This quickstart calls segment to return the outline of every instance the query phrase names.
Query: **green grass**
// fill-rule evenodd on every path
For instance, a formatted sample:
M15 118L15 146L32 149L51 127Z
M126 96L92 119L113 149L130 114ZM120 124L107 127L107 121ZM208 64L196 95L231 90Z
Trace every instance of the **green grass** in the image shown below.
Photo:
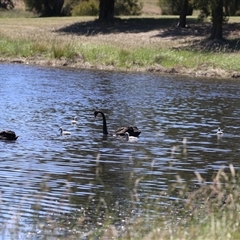
M140 46L128 48L121 46L117 46L113 44L89 43L77 43L72 41L62 42L55 39L55 40L51 42L46 39L42 41L32 41L29 39L12 39L5 37L2 34L0 41L0 52L2 56L9 57L22 57L26 58L36 56L40 56L47 59L49 58L58 59L62 58L73 59L77 56L81 56L83 60L94 65L102 64L108 66L110 65L123 70L140 68L147 68L158 64L168 69L173 68L180 68L184 67L190 69L201 69L203 65L213 68L219 68L228 71L240 71L240 55L236 52L231 53L227 52L211 52L181 49L171 49L158 46Z
M129 35L123 39L125 33L120 31L114 36L101 34L85 35L86 34L75 35L68 32L57 32L64 26L75 26L76 23L80 24L79 29L83 28L87 30L89 25L81 24L95 19L87 17L65 17L59 18L55 18L10 18L6 20L5 18L0 18L0 49L1 59L8 59L19 57L27 59L30 64L29 58L33 59L37 57L48 63L54 60L63 60L65 59L73 64L89 64L93 67L109 68L119 70L139 70L143 71L147 69L162 67L166 69L176 69L179 73L184 74L184 69L189 69L194 72L198 71L208 71L208 69L219 69L225 71L240 71L240 57L238 56L239 46L238 39L232 39L223 44L214 43L210 45L207 41L191 38L189 39L181 38L174 40L166 40L164 37L162 42L160 37L155 37L152 43L151 37L145 41ZM176 21L176 17L166 17L152 18L123 18L127 23L126 27L141 23L147 35L148 26L154 26L153 29L162 29L168 34L168 30L172 28L172 24ZM196 24L196 18L192 17L189 20L193 29ZM239 18L231 18L229 22L240 22ZM89 24L90 30L93 25ZM169 33L174 35L174 31Z

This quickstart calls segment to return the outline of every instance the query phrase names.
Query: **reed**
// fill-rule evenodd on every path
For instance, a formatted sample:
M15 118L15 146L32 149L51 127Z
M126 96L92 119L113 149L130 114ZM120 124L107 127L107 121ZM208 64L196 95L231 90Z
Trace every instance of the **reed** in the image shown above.
M22 208L27 205L25 200L31 197L32 193L28 193L20 202L17 209L11 210L12 214L11 220L6 224L1 227L1 234L7 238L14 239L21 235L27 237L27 233L33 238L50 239L112 239L127 240L142 239L146 240L171 239L182 239L189 240L194 239L198 240L205 239L240 239L240 228L239 224L240 216L240 177L231 163L228 168L221 168L216 174L211 182L206 182L198 172L195 173L195 178L188 183L178 175L175 183L171 185L168 191L160 191L155 193L154 197L142 194L141 189L141 182L145 179L144 175L139 177L132 173L129 176L128 188L132 189L131 194L131 201L123 206L117 202L113 203L114 197L110 189L104 188L99 195L89 197L85 203L78 204L79 209L70 213L61 213L61 209L67 202L66 200L71 198L71 185L66 181L65 188L65 192L58 200L55 207L44 214L42 210L46 205L46 201L50 201L48 194L51 190L48 183L50 180L47 175L40 185L38 193L34 197L36 203L31 205L31 217L28 216L28 226L29 232L23 233L21 229ZM95 177L96 183L100 184L104 187L104 179L102 179L101 158L99 153L96 158ZM155 166L153 161L151 169ZM75 203L77 199L72 199Z

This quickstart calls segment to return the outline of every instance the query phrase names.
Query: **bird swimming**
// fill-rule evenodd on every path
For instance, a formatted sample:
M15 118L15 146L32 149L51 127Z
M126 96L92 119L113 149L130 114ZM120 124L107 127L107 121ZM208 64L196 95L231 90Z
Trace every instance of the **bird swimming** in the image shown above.
M76 116L72 118L74 119L71 121L71 124L77 124L77 117Z
M220 126L217 131L217 133L218 135L223 134L223 130L221 130Z
M60 134L61 135L71 135L71 133L67 131L64 131L62 127L59 128Z
M125 133L128 132L130 137L131 136L138 137L140 135L141 131L135 126L134 127L130 126L131 127L121 127L116 130L113 132L111 134L119 136L125 136ZM96 118L97 115L100 114L102 115L103 121L103 133L104 135L108 135L109 134L107 130L107 125L105 115L102 111L98 111L98 110L94 112L94 117Z
M128 131L127 133L126 131L125 136L126 141L133 142L138 141L138 137L130 136L129 135Z
M15 132L11 130L4 130L0 131L0 140L17 140L18 136L16 136Z

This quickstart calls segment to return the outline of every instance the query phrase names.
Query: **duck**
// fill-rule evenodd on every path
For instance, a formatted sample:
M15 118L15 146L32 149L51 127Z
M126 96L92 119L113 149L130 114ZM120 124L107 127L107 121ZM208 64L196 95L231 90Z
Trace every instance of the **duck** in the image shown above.
M138 137L130 136L129 135L128 131L127 133L126 131L125 136L126 141L133 142L134 142L138 141Z
M76 116L72 118L74 119L71 121L71 124L74 124L72 125L77 124L77 117Z
M16 136L15 132L11 130L4 130L0 131L0 140L17 140L18 136Z
M59 128L60 134L61 135L71 135L71 132L65 131L64 131L62 127Z
M140 135L141 131L135 126L131 126L127 127L121 127L116 130L112 133L112 135L121 136L125 136L125 133L128 132L130 137L131 136L138 137ZM94 117L96 118L98 114L101 114L103 121L103 133L104 135L108 135L109 134L107 130L107 126L105 114L101 111L97 110L94 113Z
M220 126L217 131L218 136L219 135L223 134L223 130L221 130Z

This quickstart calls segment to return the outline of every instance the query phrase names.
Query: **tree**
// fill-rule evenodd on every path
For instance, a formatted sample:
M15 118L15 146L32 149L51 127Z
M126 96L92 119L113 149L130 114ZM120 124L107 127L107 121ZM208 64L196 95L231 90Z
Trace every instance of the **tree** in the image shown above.
M108 20L113 20L114 18L114 10L115 0L99 0L99 20L106 21L104 20L110 21Z
M24 0L25 4L26 5L28 10L31 11L35 12L41 15L42 16L61 16L62 14L62 9L64 2L64 0Z
M12 0L0 0L0 8L6 9L9 10L14 8L14 4Z
M211 10L212 14L212 27L211 32L210 39L215 39L222 40L223 38L223 34L222 29L224 17L223 14L223 0L215 0L212 4Z
M224 2L227 1L233 1L231 0L194 0L195 8L201 10L201 14L200 17L202 18L206 17L211 16L212 26L211 30L210 39L215 39L222 40L223 38L223 32L222 28L223 24L226 20L225 15L226 17L226 15L223 10Z
M229 16L231 15L232 16L236 14L237 10L239 10L240 2L239 0L230 0L228 1L224 1L224 8L226 12L226 15Z
M189 4L188 0L183 0L182 3L180 14L179 19L178 25L176 26L184 28L186 27L186 17L188 13L188 4Z

